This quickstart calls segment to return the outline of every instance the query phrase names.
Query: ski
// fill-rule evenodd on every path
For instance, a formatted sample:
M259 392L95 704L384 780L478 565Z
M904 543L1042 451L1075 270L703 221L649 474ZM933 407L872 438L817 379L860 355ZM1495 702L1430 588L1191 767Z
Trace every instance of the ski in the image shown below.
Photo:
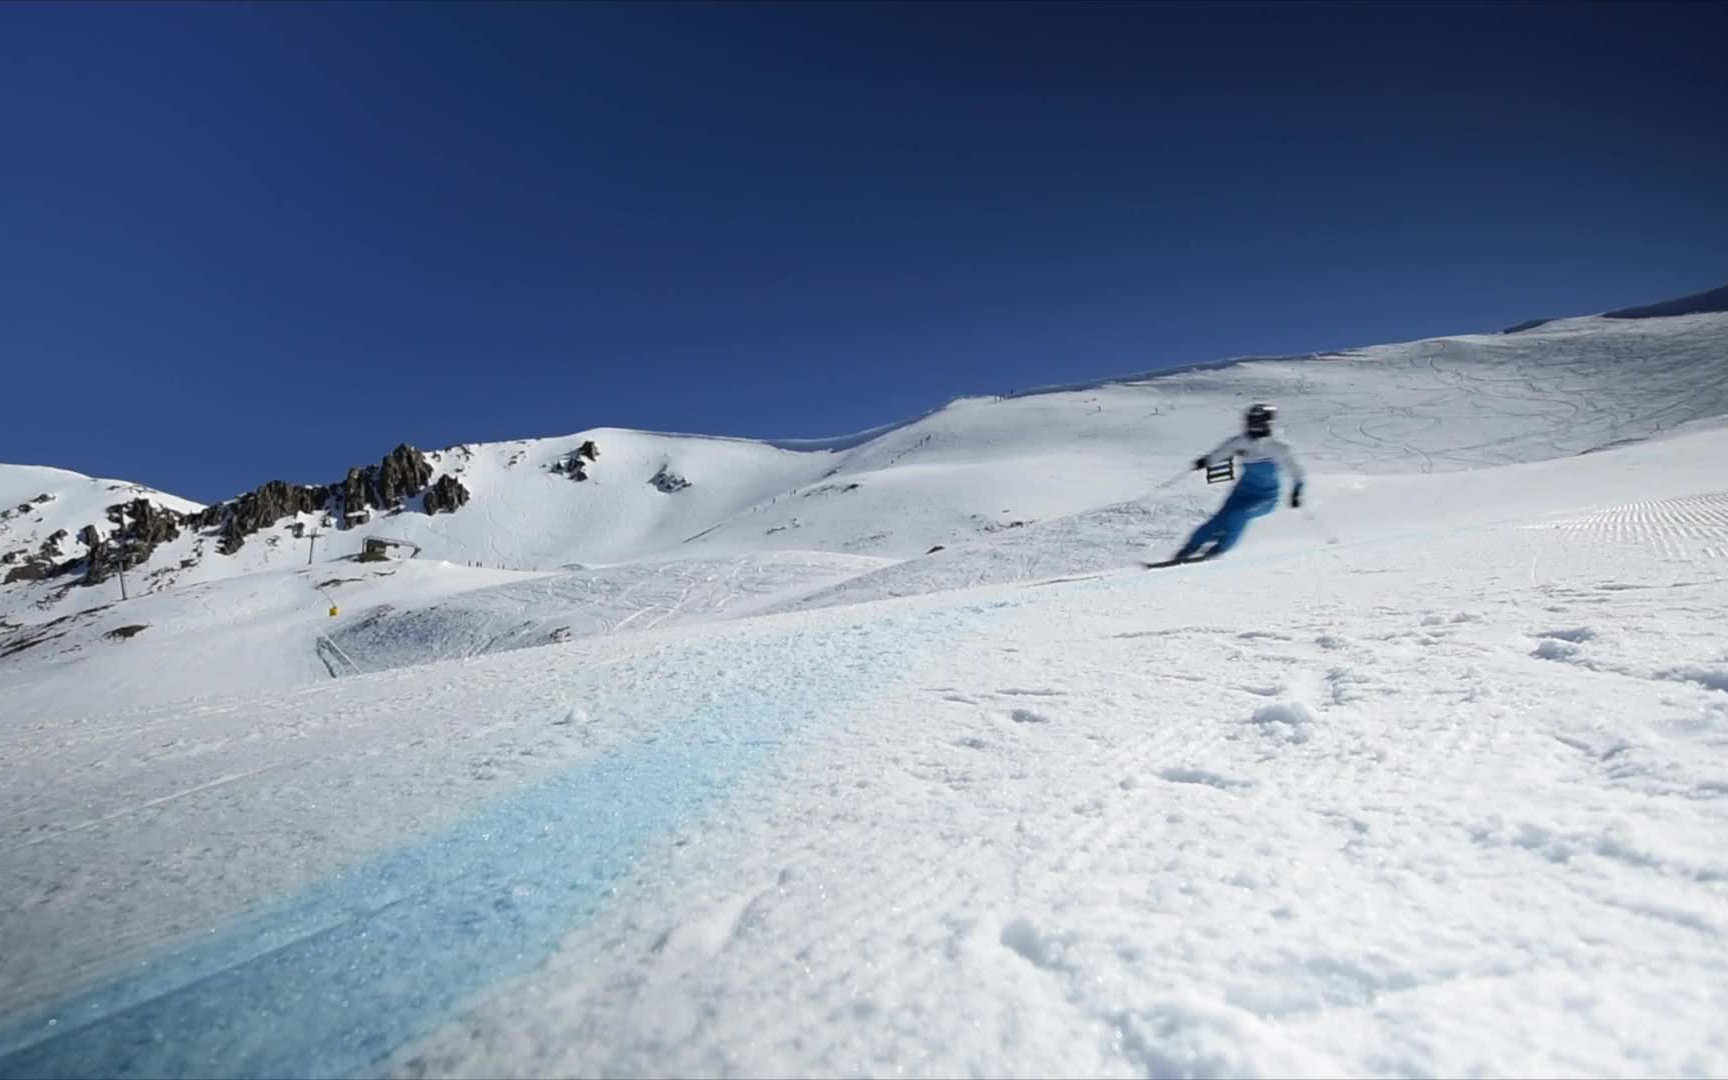
M1190 556L1185 559L1173 558L1157 561L1140 562L1141 566L1147 569L1159 569L1207 561L1213 556L1209 555Z

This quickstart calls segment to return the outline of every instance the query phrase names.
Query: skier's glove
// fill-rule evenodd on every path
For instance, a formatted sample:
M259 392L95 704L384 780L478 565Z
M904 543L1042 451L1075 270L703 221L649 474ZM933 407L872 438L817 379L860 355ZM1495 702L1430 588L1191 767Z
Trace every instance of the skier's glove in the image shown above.
M1207 468L1207 458L1203 456L1196 459L1193 464L1193 468L1197 470Z
M1292 508L1297 508L1301 507L1302 493L1300 489L1296 489L1291 492L1290 504Z

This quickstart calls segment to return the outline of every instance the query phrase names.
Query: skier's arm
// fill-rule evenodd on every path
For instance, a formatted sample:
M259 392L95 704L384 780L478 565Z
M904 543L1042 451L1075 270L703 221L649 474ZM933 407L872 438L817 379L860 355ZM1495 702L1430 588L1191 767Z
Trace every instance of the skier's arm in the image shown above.
M1195 469L1204 468L1232 458L1241 448L1245 440L1243 436L1238 435L1228 438L1209 454L1196 459Z

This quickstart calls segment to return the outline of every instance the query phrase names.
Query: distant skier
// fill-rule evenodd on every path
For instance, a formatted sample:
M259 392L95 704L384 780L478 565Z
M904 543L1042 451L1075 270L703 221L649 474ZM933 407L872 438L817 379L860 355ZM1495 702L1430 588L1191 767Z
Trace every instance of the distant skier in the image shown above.
M1207 559L1222 555L1238 543L1250 520L1268 514L1276 508L1281 491L1281 465L1294 480L1289 505L1300 508L1305 476L1287 445L1271 436L1276 409L1266 404L1255 404L1245 413L1245 433L1228 438L1211 453L1195 460L1194 469L1201 469L1240 457L1244 460L1240 479L1220 509L1207 521L1197 528L1171 562L1178 563L1198 558Z

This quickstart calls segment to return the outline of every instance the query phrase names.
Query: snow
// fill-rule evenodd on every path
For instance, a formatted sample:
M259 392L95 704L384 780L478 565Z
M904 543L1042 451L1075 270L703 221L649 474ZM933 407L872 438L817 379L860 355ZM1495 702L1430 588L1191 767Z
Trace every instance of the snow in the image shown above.
M412 561L354 564L339 537L308 568L285 541L203 561L140 599L37 609L41 592L14 589L0 670L0 1075L1053 1076L1722 1075L1728 1066L1728 645L1719 629L1728 591L1728 316L1558 321L1512 336L1454 338L955 403L920 420L814 450L620 431L441 452L475 495L456 515L400 514L377 529L425 545ZM1216 562L1149 571L1224 494L1190 475L1158 491L1256 399L1275 400L1311 477L1304 511L1279 510ZM579 485L542 468L591 436L603 453ZM2 493L46 482L11 466ZM663 468L692 486L666 493L648 481Z
M1554 458L1635 442L1728 412L1728 361L1720 345L1728 315L1706 314L1653 320L1563 319L1519 335L1471 335L1380 346L1312 357L1234 361L994 398L964 398L914 421L839 439L779 443L602 429L553 438L458 446L429 452L435 478L449 473L471 490L473 501L455 514L426 515L411 507L347 531L323 529L314 554L320 562L354 557L367 534L417 543L428 560L536 573L689 557L813 551L898 560L995 537L1002 531L1132 504L1183 517L1167 527L1173 537L1210 498L1187 487L1146 496L1232 429L1248 400L1283 402L1281 430L1316 475L1316 498L1378 477L1465 470ZM252 538L235 556L217 555L213 539L189 534L162 548L132 583L140 591L159 591L304 564L308 543L289 534L294 523L314 530L319 523L305 515ZM117 582L56 595L46 586L0 589L0 619L32 624L118 599ZM573 482L549 467L591 438L602 452L585 482ZM11 479L18 466L0 466L0 493L43 488L42 481ZM62 520L74 536L83 523L112 528L94 505ZM669 494L651 482L663 470L685 477L692 486ZM64 472L67 484L100 485Z
M186 513L202 509L199 504L128 482L93 478L65 470L36 466L0 465L0 554L11 552L37 553L44 542L63 530L67 535L58 546L66 558L83 551L75 536L86 525L95 525L105 535L113 529L105 514L108 506L141 498L160 506ZM17 605L12 595L0 600L0 619L4 619ZM7 589L7 594L23 594L23 589ZM0 565L0 578L4 577L4 567Z

